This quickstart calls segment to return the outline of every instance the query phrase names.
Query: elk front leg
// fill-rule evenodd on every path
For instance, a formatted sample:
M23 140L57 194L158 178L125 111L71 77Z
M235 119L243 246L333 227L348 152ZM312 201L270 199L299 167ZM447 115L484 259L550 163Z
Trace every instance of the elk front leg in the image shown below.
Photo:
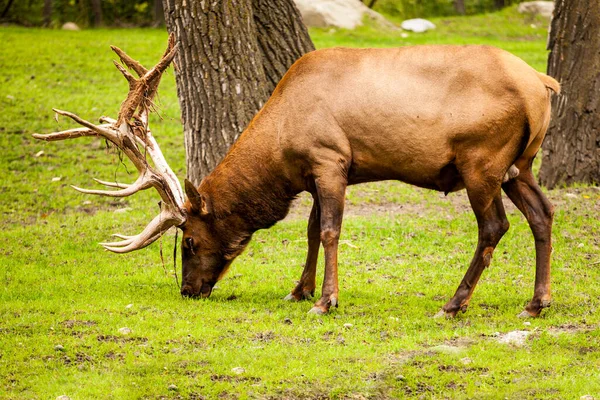
M525 216L534 236L536 252L536 272L534 293L533 298L519 317L539 316L543 308L549 307L551 302L550 279L550 261L552 249L551 242L551 234L553 218L553 207L539 187L530 169L528 169L522 172L514 179L509 181L503 185L503 189L512 201Z
M435 317L443 316L454 317L460 309L465 313L476 285L484 269L490 265L493 251L500 240L509 227L509 223L506 217L501 198L500 192L490 201L488 196L483 193L467 188L469 198L478 222L478 243L475 254L465 275L451 300L450 300Z
M309 218L307 230L308 246L308 252L305 265L300 280L294 289L285 298L285 300L299 301L313 298L316 284L316 271L320 242L320 210L318 198L315 194L314 197L313 206Z
M338 269L337 260L338 244L340 235L343 216L345 193L347 181L345 176L328 175L315 180L320 208L320 238L324 248L325 264L325 271L321 297L309 312L320 315L328 312L331 306L337 307L338 303Z

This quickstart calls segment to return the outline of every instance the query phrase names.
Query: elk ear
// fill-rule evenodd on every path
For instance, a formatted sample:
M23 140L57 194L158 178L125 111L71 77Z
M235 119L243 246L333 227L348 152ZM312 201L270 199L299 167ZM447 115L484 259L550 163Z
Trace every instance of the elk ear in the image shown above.
M189 180L185 179L185 191L188 198L192 206L192 210L199 213L200 215L204 216L209 214L209 207L207 203L205 196L201 195L193 184Z

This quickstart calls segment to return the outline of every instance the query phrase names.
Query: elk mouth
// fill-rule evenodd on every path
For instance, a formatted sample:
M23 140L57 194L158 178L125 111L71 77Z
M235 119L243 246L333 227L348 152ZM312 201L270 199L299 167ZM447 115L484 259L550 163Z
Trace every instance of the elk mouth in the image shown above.
M211 294L214 286L215 285L207 282L200 286L199 290L195 290L192 286L188 284L184 284L181 289L181 296L189 298L208 298Z

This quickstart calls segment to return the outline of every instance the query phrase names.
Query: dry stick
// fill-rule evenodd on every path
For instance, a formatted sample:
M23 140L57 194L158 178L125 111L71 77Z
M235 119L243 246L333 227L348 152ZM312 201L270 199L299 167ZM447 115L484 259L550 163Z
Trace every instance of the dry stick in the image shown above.
M176 228L175 241L174 245L173 260L174 277L175 277L176 284L179 288L181 291L181 287L177 274L177 262L176 264L177 256L177 250L178 232L178 228Z

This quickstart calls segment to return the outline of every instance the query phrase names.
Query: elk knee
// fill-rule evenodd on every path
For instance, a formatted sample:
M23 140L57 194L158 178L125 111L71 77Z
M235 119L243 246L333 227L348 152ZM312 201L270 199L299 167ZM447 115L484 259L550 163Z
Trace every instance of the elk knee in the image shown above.
M340 234L339 230L328 228L324 229L322 229L320 233L321 242L322 242L324 246L338 240L340 235Z

